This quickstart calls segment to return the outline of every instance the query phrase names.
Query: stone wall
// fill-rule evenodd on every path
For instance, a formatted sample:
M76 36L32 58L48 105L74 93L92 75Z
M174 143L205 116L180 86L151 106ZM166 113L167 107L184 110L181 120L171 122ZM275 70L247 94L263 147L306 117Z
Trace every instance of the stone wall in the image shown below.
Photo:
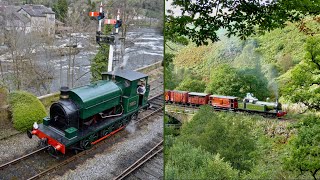
M7 101L7 97L8 93L6 89L2 88L0 88L0 127L4 127L2 126L8 123L9 117L8 105Z

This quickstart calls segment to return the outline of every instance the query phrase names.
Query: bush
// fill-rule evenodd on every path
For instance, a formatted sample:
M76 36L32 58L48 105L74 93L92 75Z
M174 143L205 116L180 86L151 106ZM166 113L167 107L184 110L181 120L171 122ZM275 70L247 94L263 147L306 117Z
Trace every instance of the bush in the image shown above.
M311 115L307 116L298 123L297 127L298 133L296 136L292 136L289 142L289 146L287 156L284 163L289 170L296 171L301 173L301 175L307 173L313 177L314 179L318 179L320 176L318 172L320 168L320 127L320 116Z
M14 128L20 131L24 131L31 128L34 122L41 123L42 123L42 117L43 119L46 115L47 116L45 108L41 102L37 99L37 97L29 93L21 91L17 91L9 94L9 101L10 107L12 111L12 116L13 124Z
M200 147L205 150L213 154L219 153L226 161L229 161L232 167L240 171L250 171L254 164L255 160L254 153L257 148L255 143L257 138L253 131L252 131L254 123L253 117L233 113L215 112L208 106L202 106L198 112L189 123L182 124L181 135L179 139L184 142L187 142L196 147Z
M170 150L166 156L165 175L165 179L238 179L238 171L232 168L230 164L222 159L219 154L213 155L207 152L199 147L198 148L194 147L188 143L176 142Z

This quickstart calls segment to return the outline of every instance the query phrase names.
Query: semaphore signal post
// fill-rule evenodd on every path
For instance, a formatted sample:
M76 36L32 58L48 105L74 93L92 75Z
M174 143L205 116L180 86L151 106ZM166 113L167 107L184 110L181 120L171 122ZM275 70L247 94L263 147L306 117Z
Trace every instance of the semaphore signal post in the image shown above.
M122 20L120 18L120 12L119 8L118 11L116 19L105 19L106 16L103 10L103 5L101 1L99 12L89 12L89 16L93 17L97 17L99 22L98 29L96 35L96 41L100 46L103 44L107 44L110 46L109 50L108 67L107 71L112 71L113 69L113 63L114 57L113 59L114 50L115 46L119 40L118 36L119 30L122 24ZM110 25L114 25L115 27L115 33L113 32L109 35L104 35L102 32L102 24Z

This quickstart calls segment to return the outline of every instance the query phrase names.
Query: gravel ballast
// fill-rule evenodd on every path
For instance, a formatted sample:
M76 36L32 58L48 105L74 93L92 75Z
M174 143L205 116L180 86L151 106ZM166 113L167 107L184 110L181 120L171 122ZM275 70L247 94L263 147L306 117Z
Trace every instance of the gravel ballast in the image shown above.
M92 158L86 160L81 164L80 164L73 170L68 170L61 176L56 176L52 179L111 179L115 177L123 171L126 167L121 167L121 163L130 161L130 157L137 155L135 154L147 145L145 144L152 143L156 139L161 139L163 136L163 115L159 116L150 117L148 124L143 126L136 131L132 131L132 127L130 130L131 133L122 141L115 144L111 147L106 149L102 152L96 155Z
M3 163L8 161L13 160L13 159L26 154L26 152L30 152L38 148L38 141L39 141L37 137L34 137L31 139L28 138L26 133L22 133L8 138L0 141L0 163Z

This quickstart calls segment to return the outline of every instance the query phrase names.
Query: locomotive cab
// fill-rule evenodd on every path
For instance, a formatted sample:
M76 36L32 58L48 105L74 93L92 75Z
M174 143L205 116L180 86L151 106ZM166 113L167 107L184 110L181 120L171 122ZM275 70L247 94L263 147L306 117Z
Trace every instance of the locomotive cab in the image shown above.
M146 107L147 105L148 97L150 89L150 85L148 83L148 76L145 74L138 72L130 70L125 70L122 69L113 71L110 72L102 73L102 79L105 80L111 80L118 85L122 89L123 93L122 101L124 106L124 112L126 113L131 112L136 110L140 107Z

